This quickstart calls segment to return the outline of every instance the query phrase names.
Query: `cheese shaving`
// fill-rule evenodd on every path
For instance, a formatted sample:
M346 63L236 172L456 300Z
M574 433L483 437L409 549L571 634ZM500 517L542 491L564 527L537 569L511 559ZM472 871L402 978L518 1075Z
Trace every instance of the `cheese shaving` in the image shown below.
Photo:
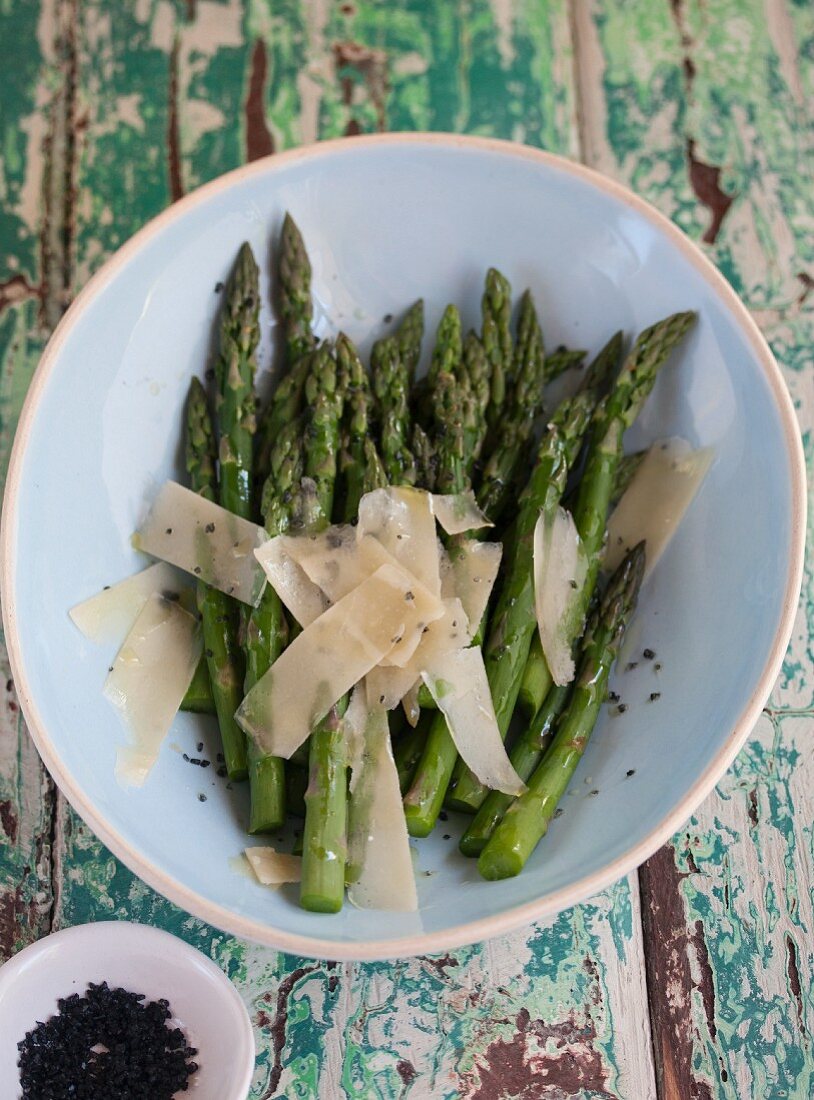
M414 591L414 578L396 566L385 565L307 627L291 644L246 696L236 714L238 722L264 752L287 758L305 741L311 731L337 701L376 666L406 634L443 615L443 605L424 599L420 589Z
M284 853L280 853L270 846L259 846L245 849L244 854L257 880L261 885L275 887L288 883L293 883L301 881L302 869L302 857Z
M145 521L131 539L134 547L184 570L200 580L246 604L257 605L267 580L254 555L254 551L266 538L263 528L234 515L213 502L169 480L162 486Z
M472 539L457 541L441 559L442 597L457 597L461 602L472 627L476 631L483 618L499 570L502 554L502 545L498 543L482 542Z
M303 628L307 627L322 615L330 604L317 585L310 580L301 566L287 553L285 536L278 536L267 541L255 551L255 556L272 586L275 590L286 608Z
M587 573L588 561L572 517L565 509L559 507L553 515L541 512L534 530L533 559L536 615L543 652L554 683L563 686L573 680L575 673L572 645L573 639L580 634L580 617L582 613L581 593Z
M678 437L652 445L609 521L607 546L603 566L608 571L615 570L632 547L642 540L646 542L645 579L650 574L664 552L705 479L714 458L713 448L693 450L688 442Z
M470 490L456 494L432 494L431 498L433 512L440 525L448 535L456 535L471 530L495 526L478 507L474 493Z
M104 694L119 713L130 735L131 745L117 750L116 775L120 783L141 786L158 757L161 744L169 730L191 681L202 652L201 630L196 618L173 601L154 593L143 606L115 659L104 686Z
M440 575L437 538L430 494L411 488L383 488L364 495L360 502L357 531L359 539L372 534L394 558L428 588L436 596L440 595Z
M414 873L396 766L393 758L386 711L375 705L368 708L363 740L363 752L353 780L349 805L348 856L347 874L349 901L358 907L394 911L416 911L418 904Z
M71 619L84 636L95 643L104 644L120 644L132 626L141 610L152 594L158 593L168 598L179 598L182 588L179 584L179 575L173 567L164 562L156 562L148 567L101 591L92 597L73 607L69 612Z
M434 659L431 668L422 672L422 676L438 707L445 715L450 733L460 756L479 780L488 788L516 796L525 790L525 785L512 767L499 732L481 650L477 646L443 653Z

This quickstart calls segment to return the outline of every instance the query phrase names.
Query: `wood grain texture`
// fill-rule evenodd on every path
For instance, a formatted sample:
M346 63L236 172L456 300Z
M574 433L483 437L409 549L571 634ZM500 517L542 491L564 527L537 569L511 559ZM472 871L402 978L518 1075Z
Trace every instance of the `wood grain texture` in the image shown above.
M810 49L814 25L811 5L752 0L677 0L654 5L580 2L575 7L582 131L590 163L636 188L703 245L758 319L782 366L797 409L809 466L814 458L814 395L811 354L814 326L809 278L814 260ZM640 871L654 1042L661 1095L668 1098L777 1096L808 1097L814 1093L812 977L814 973L812 832L814 764L810 748L814 724L814 586L810 538L803 591L791 645L766 713L733 768L690 823Z
M27 388L45 341L65 306L65 276L70 260L69 142L64 138L73 103L70 56L70 17L66 4L30 2L0 11L0 55L5 73L2 112L5 120L0 178L3 206L0 222L0 484L4 485L11 444ZM52 904L51 852L54 797L53 786L22 723L4 645L0 645L0 950L0 961L49 930ZM19 40L27 43L27 55L22 63L13 48Z

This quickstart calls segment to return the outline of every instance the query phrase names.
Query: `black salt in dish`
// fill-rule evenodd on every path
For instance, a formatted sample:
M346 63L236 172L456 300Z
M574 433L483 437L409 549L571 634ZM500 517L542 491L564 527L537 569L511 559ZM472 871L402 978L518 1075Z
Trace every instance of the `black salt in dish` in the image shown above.
M57 1013L28 1032L18 1046L22 1100L148 1100L169 1100L188 1089L189 1078L196 1072L195 1049L187 1045L183 1031L166 1026L172 1014L166 999L146 1003L144 996L120 988L110 989L105 981L99 985L89 984L84 997L77 994L59 1000Z

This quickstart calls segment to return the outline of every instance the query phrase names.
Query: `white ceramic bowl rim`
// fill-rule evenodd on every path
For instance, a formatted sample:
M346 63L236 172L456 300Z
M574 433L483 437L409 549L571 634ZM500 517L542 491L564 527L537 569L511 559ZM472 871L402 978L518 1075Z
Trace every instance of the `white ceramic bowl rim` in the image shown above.
M589 168L556 155L508 141L442 133L389 133L331 140L273 155L227 173L179 200L143 227L89 280L55 330L36 369L21 414L9 466L0 533L4 629L16 690L33 740L50 773L77 812L120 860L154 889L195 916L227 932L298 955L340 960L374 960L440 952L507 933L527 923L549 917L599 892L639 866L678 830L727 771L755 724L779 672L791 634L802 582L806 519L805 466L801 437L789 392L765 338L732 287L695 244L665 216L627 188ZM790 469L791 539L783 606L768 658L748 701L722 747L683 798L645 838L601 870L537 900L447 930L376 942L343 943L290 933L241 916L204 899L150 863L101 817L63 768L31 693L19 645L12 582L16 569L17 494L25 451L39 401L72 327L102 286L156 234L201 202L239 180L302 160L315 160L349 148L349 144L371 146L418 144L483 151L534 161L587 182L621 202L665 235L710 285L747 337L766 376L780 417Z

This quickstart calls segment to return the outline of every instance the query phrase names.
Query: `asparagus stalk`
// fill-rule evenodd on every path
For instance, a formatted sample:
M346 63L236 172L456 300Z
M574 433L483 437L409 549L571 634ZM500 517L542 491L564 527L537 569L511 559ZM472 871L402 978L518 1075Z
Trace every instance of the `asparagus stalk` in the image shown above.
M526 792L514 801L479 855L478 868L484 878L492 880L510 877L520 872L539 841L545 834L559 802L573 776L595 726L606 692L610 671L616 659L627 624L634 611L643 575L645 560L644 544L640 543L626 558L611 579L597 614L585 635L579 670L569 705L559 724L551 747L530 778Z
M507 279L493 267L487 272L482 300L482 324L481 339L490 367L490 403L487 411L489 426L493 429L499 426L510 378L512 353L511 322L511 288Z
M377 417L380 428L381 458L389 481L394 484L411 485L415 483L416 473L414 459L408 445L410 434L409 385L409 369L402 359L398 339L394 337L386 337L374 343L371 354L372 386L377 405Z
M652 389L659 371L673 350L695 321L696 313L684 312L672 315L643 331L633 347L605 404L599 412L574 511L574 519L589 561L588 577L581 593L583 609L587 610L593 591L599 566L599 557L604 541L608 513L616 479L616 471L621 460L624 432L633 423ZM537 637L521 684L520 703L525 715L535 714L551 685L551 679Z
M234 720L234 714L242 699L243 655L237 643L237 612L234 602L218 590L199 582L197 586L197 601L203 629L204 651L209 673L209 679L220 729L225 764L230 779L237 780L246 776L246 746L243 732ZM193 378L190 384L187 407L185 441L186 465L192 490L214 501L217 492L215 439L205 391L198 378Z
M287 361L291 366L313 349L316 341L312 330L313 306L311 289L312 271L301 233L292 217L287 212L283 223L280 246L279 279L279 309L284 335Z
M415 420L429 431L435 419L435 405L440 377L447 376L454 380L461 362L463 351L460 314L456 306L449 304L446 309L439 324L430 364L427 375L415 385L413 393L413 411Z
M420 487L431 492L435 489L437 474L437 456L434 445L420 424L416 422L413 426L412 437L412 450L416 466L416 484Z
M270 537L284 533L294 522L302 470L302 453L299 424L294 420L278 438L271 456L271 469L263 489L262 506L266 530ZM244 693L248 693L274 662L288 643L288 623L279 597L271 585L267 585L259 605L253 609L247 619L245 644L246 666ZM278 829L284 823L286 806L285 765L282 759L260 752L250 738L247 751L250 786L250 808L249 833L254 835Z
M399 356L407 375L406 387L408 391L413 384L416 370L419 362L424 329L424 303L420 298L406 313L395 335Z
M256 370L256 349L259 338L259 302L258 269L249 245L245 242L241 247L227 291L221 322L221 346L216 368L217 395L216 408L219 433L220 503L230 511L244 518L252 517L252 492L253 438L255 430L254 378Z
M344 897L347 844L347 744L342 719L347 706L347 699L343 698L311 733L310 741L308 785L304 797L305 805L300 902L303 908L314 912L333 913L341 909Z
M401 792L403 796L410 787L427 738L428 729L434 718L431 712L425 712L421 716L417 725L409 728L403 732L394 745L394 757L398 773Z
M313 351L316 341L312 330L313 310L311 287L312 270L300 232L290 215L286 214L281 232L278 278L278 308L283 338L283 360L281 377L259 423L257 435L257 483L261 486L268 473L270 454L281 431L302 412L305 381L310 370L309 354Z
M193 713L215 714L215 704L205 656L202 656L197 666L192 680L182 702L180 710Z
M346 740L341 720L348 703L344 697L312 731L309 741L309 780L305 798L306 811L303 838L303 858L300 903L304 909L320 912L338 912L343 904L345 879L347 811L347 763ZM338 379L336 364L324 344L315 354L313 367L306 384L306 395L310 411L310 420L305 447L305 473L313 481L321 523L329 523L332 515L337 473L337 454L345 395L343 386L348 377L341 372Z
M337 340L337 362L340 384L345 394L345 400L341 432L341 450L339 460L340 481L344 503L343 510L345 522L349 522L357 516L360 498L365 491L364 481L366 466L365 452L369 437L372 401L368 378L355 347L346 335L340 334Z

